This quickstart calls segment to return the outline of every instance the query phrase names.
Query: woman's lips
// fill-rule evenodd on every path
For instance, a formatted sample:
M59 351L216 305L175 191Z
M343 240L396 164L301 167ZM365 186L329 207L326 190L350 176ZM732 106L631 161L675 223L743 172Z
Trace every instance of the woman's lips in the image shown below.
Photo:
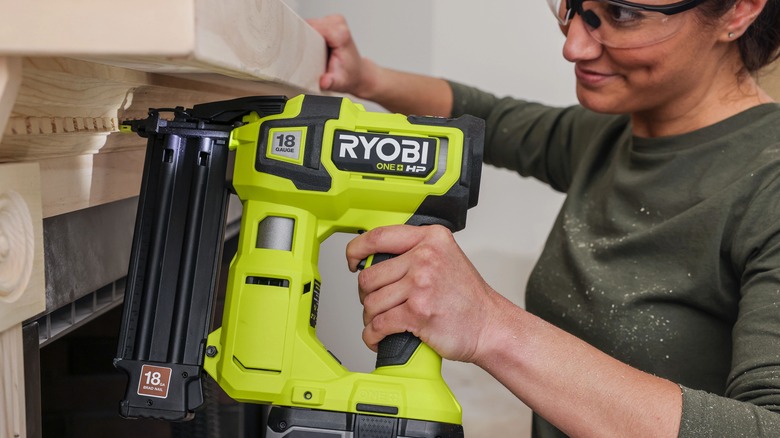
M583 85L594 86L598 86L603 84L616 76L615 74L601 72L583 67L579 65L575 65L575 74L578 81Z

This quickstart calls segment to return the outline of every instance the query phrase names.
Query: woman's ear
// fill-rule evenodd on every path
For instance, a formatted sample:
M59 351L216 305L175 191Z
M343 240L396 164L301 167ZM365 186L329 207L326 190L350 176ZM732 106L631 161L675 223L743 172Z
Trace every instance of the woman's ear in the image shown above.
M745 33L750 26L760 14L765 6L768 0L737 0L731 11L724 16L725 22L725 31L722 39L726 41L735 40Z

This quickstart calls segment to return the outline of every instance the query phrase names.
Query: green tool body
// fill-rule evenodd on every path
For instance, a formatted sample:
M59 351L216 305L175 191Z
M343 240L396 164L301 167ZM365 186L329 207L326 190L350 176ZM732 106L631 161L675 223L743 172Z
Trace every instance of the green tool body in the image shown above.
M286 101L280 113L267 115L250 110L231 131L226 145L235 153L232 186L244 206L237 253L230 267L222 325L200 341L204 352L203 367L234 400L272 405L266 437L462 437L461 408L441 376L441 357L410 333L392 335L381 342L375 371L369 373L353 372L341 365L316 336L319 303L322 298L318 261L320 245L335 232L356 233L392 224L443 225L456 232L465 226L466 211L477 203L482 155L483 121L469 116L451 119L368 112L346 98L302 95ZM379 263L380 254L366 263Z

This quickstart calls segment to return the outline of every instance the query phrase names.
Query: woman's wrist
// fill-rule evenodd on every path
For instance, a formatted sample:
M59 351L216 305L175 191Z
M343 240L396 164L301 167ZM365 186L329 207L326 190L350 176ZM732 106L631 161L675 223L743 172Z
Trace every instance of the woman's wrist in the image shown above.
M355 96L367 100L377 102L381 101L382 97L380 88L384 81L381 78L383 68L376 64L375 62L368 58L361 58L360 77L355 92Z
M499 293L492 291L489 297L490 309L485 313L490 316L485 318L485 323L480 333L477 346L470 362L488 371L501 362L505 361L504 355L510 350L514 353L519 340L516 332L519 328L524 310L520 308Z

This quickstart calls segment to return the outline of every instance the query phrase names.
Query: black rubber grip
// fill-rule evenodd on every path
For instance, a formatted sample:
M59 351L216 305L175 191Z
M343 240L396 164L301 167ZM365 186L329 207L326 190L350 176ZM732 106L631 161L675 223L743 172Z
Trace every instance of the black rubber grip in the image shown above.
M385 366L402 365L407 363L418 347L421 343L421 340L410 332L404 332L387 336L379 342L376 364L376 368Z
M405 332L389 335L379 342L376 363L376 368L385 366L402 365L408 362L411 357L421 343L420 339L409 332ZM385 253L378 253L360 262L358 266L361 270L394 257L396 255Z

